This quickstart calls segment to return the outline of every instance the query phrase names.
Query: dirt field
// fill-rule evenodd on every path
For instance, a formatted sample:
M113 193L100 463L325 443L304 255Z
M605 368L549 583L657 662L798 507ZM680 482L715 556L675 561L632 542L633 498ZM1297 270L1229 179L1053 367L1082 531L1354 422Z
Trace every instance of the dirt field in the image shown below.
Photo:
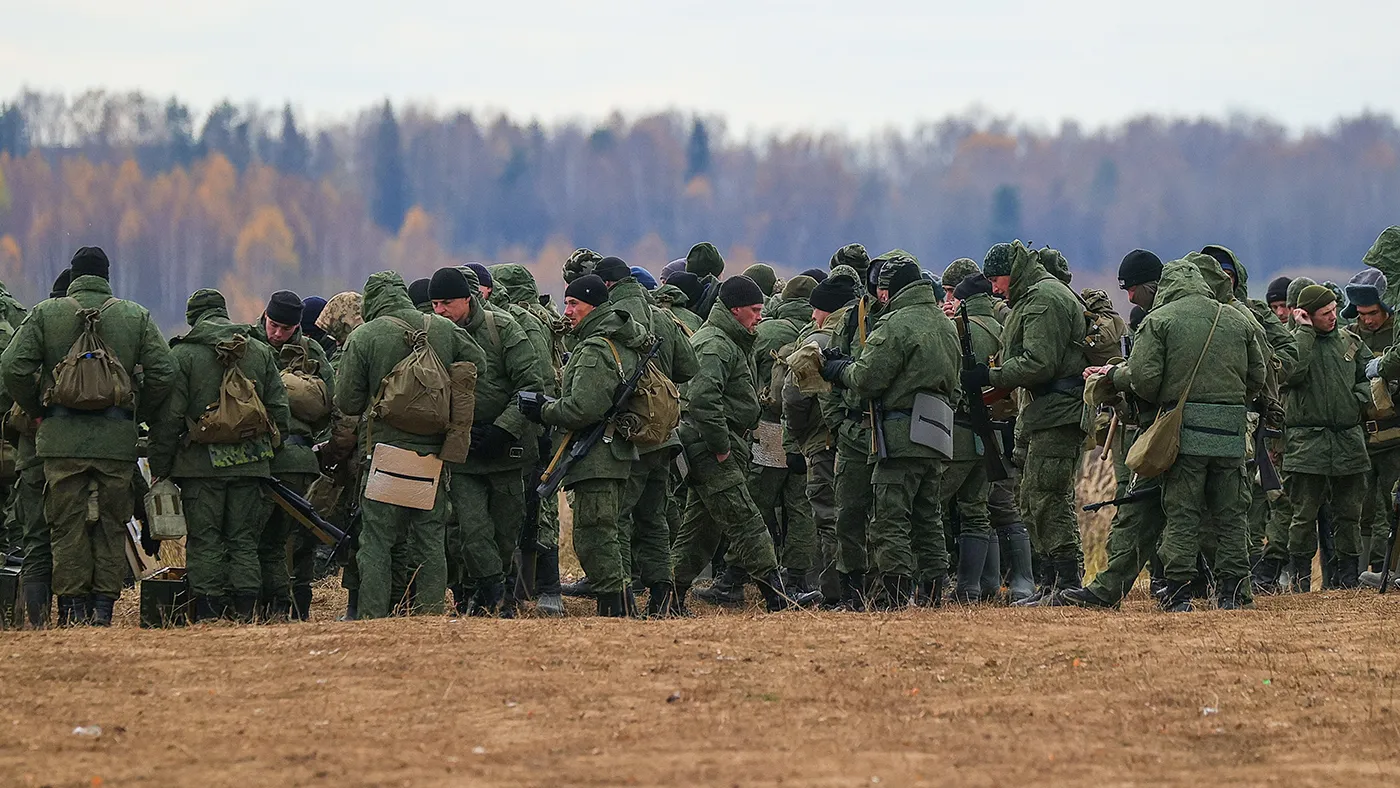
M127 601L116 629L0 633L0 784L25 786L502 785L963 785L1277 783L1331 785L1400 778L1400 713L1394 620L1400 597L1355 592L1266 599L1258 611L1165 616L1134 600L1123 613L985 608L878 615L704 611L697 619L678 621L404 619L368 622L140 631ZM74 735L74 727L96 725L103 731L95 738ZM317 604L336 601L332 589L319 589Z

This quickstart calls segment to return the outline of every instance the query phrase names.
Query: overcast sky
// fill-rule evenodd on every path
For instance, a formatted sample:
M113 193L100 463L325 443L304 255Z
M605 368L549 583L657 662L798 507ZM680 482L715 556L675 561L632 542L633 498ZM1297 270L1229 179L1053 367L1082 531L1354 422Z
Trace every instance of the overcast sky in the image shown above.
M1166 4L1009 0L859 2L686 0L475 0L166 2L162 0L47 0L9 3L0 30L0 101L27 87L75 94L92 87L177 95L201 112L223 98L277 106L287 100L314 121L339 119L386 97L448 109L505 110L518 117L599 119L616 108L629 115L669 108L724 115L733 131L816 128L862 133L888 126L903 127L977 106L1051 128L1067 117L1094 127L1148 112L1222 117L1236 110L1273 117L1296 129L1327 126L1334 118L1368 109L1400 114L1399 4L1347 0L1262 2L1177 0Z

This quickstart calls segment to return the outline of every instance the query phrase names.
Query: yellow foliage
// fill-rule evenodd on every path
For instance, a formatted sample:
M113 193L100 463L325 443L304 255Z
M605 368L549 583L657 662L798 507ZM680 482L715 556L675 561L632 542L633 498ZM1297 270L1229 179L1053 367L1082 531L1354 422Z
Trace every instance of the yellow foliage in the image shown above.
M657 233L651 232L641 239L631 248L626 259L630 265L646 268L655 275L659 274L662 267L670 261L668 254L668 248L664 240Z
M281 210L275 205L262 205L238 234L234 257L234 269L223 277L220 288L225 295L231 317L236 320L253 321L261 312L267 295L279 287L289 274L296 273L299 263L293 234Z
M398 236L384 245L384 261L387 267L398 272L408 282L431 275L436 269L453 264L451 257L440 247L435 232L435 223L430 214L419 205L415 205L406 215Z
M0 237L0 279L7 283L15 283L24 276L23 261L20 247L17 241L12 235L7 234Z

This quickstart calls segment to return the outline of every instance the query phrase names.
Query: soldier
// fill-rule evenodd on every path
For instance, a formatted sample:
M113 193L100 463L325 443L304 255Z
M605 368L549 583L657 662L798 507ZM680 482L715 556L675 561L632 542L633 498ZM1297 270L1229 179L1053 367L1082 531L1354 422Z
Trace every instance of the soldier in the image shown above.
M153 480L171 478L179 485L188 528L187 553L190 586L196 601L196 620L212 620L225 615L230 607L239 621L251 622L264 585L261 572L268 562L260 545L267 527L277 527L282 536L269 571L280 569L280 593L286 593L286 526L268 526L272 504L261 483L271 477L270 463L283 435L290 435L288 404L275 359L268 345L250 340L250 327L229 322L224 296L216 290L202 289L190 296L185 310L190 332L171 341L176 373L164 411L152 428L149 459ZM225 420L238 418L226 412L225 368L236 367L251 385L264 413L242 441L218 434L209 422L216 412Z
M1301 591L1310 590L1312 560L1318 546L1316 523L1320 506L1330 502L1338 564L1338 585L1352 589L1359 584L1360 521L1367 491L1367 476L1370 464L1366 449L1362 412L1371 395L1365 370L1372 354L1358 336L1337 326L1337 299L1329 288L1310 284L1299 292L1293 315L1299 361L1285 379L1285 450L1283 466L1288 475L1285 488L1293 508L1288 540L1294 582Z
M1271 281L1266 292L1266 304L1282 324L1287 325L1291 318L1291 311L1288 305L1288 289L1293 280L1290 276L1280 276Z
M835 478L836 444L833 430L826 420L818 396L802 394L793 373L788 371L782 393L783 426L804 457L806 470L806 496L810 506L821 571L821 587L826 604L838 604L842 597L842 586L837 568L837 558ZM812 320L803 329L792 346L814 343L823 350L831 345L832 336L845 318L845 309L855 301L859 286L858 275L852 268L844 267L839 274L835 272L814 287L809 299L812 309Z
M503 598L503 578L517 541L525 507L523 476L526 438L532 441L535 433L513 403L520 391L543 391L549 378L529 338L513 317L486 305L476 285L461 268L448 267L436 270L431 279L430 296L434 311L465 330L486 355L486 362L477 368L476 399L470 452L465 463L449 463L450 477L448 492L453 510L449 536L452 588L459 613L494 616ZM475 269L465 269L475 278Z
M717 298L720 285L719 277L723 274L725 263L717 248L710 242L702 242L693 246L687 253L685 271L698 277L698 291L691 301L691 309L704 320L708 319L711 309Z
M288 393L289 429L282 435L282 444L272 461L270 472L291 490L304 496L321 471L319 461L312 447L326 437L334 416L330 398L334 389L333 370L322 345L305 334L305 303L292 291L274 291L264 311L248 335L271 346L278 369L283 375L298 376L307 383ZM318 539L279 508L274 509L261 538L259 549L263 587L260 601L270 618L292 614L300 620L309 620ZM287 568L288 541L291 545L291 572Z
M815 596L789 599L779 574L772 539L748 492L749 440L760 415L752 355L754 332L764 301L760 288L743 275L724 280L704 327L691 340L699 361L699 370L683 393L683 414L680 430L689 469L689 485L684 517L673 548L676 595L683 608L687 590L715 552L722 535L728 538L736 563L757 582L769 612L785 609L794 603L815 602Z
M417 313L401 277L393 271L373 273L365 286L363 311L366 322L350 334L336 370L336 406L348 416L368 415L362 425L361 457L371 457L379 443L425 456L436 455L442 448L444 433L420 435L396 428L370 411L392 369L412 352L410 328L426 331L428 344L445 368L456 362L470 362L482 370L487 358L470 336L445 318ZM386 617L392 609L391 588L396 568L415 577L416 609L429 614L441 614L445 602L446 580L445 529L448 517L448 496L439 489L429 510L419 510L361 496L361 531L356 559L359 577L358 614L370 618Z
M698 307L698 301L703 291L699 279L692 273L681 271L671 275L653 295L657 304L667 309L678 323L684 326L683 332L689 337L701 328L705 319L693 310Z
M643 451L633 464L620 500L620 547L629 578L635 574L648 591L648 616L662 617L671 615L674 597L670 550L670 532L666 518L671 491L670 470L681 445L674 433L666 442ZM661 344L654 361L660 370L678 386L690 380L697 372L697 360L691 344L666 312L649 304L645 292L624 262L616 257L607 257L598 263L595 271L609 289L609 303L613 309L624 312ZM629 605L635 602L628 596Z
M48 627L52 605L52 576L53 564L49 529L44 519L43 504L44 480L42 460L36 456L35 435L38 424L15 405L8 392L0 390L0 406L4 411L5 424L15 433L15 462L17 478L10 500L9 514L19 532L23 559L21 578L27 620L32 629ZM52 299L65 297L72 273L66 267L54 282L48 297Z
M574 278L565 292L565 316L572 324L576 343L564 370L559 399L541 403L538 399L521 397L518 407L532 421L567 430L570 436L580 436L603 420L611 408L617 387L635 372L649 339L644 328L627 314L608 305L607 285L597 276L590 274ZM620 541L619 513L623 489L638 455L633 444L616 434L610 442L600 442L569 467L562 484L573 493L573 547L595 593L598 616L623 617L629 615L625 598L628 581Z
M744 270L741 274L748 277L758 284L766 299L776 295L776 286L778 282L778 277L773 267L765 263L755 263Z
M169 350L147 309L112 296L107 255L98 247L79 248L71 263L72 280L65 296L36 305L0 359L6 390L30 418L41 419L36 436L36 454L43 460L45 480L44 516L52 531L53 591L59 596L59 624L86 622L107 626L127 570L125 555L126 525L133 513L132 469L137 457L137 424L155 418L169 391L173 372ZM88 325L115 358L71 355L76 343L82 340ZM79 368L95 374L82 374L82 387L69 384Z
M411 299L415 308L422 313L431 313L433 312L429 290L430 280L426 278L420 278L409 284L408 289L409 298Z
M304 335L311 340L321 344L324 355L328 358L334 354L336 349L336 342L327 332L319 327L316 322L324 310L327 303L326 299L316 296L311 296L303 299L303 307L301 328Z
M1257 324L1211 292L1198 266L1215 262L1205 255L1195 253L1164 267L1154 306L1139 328L1133 353L1124 364L1085 369L1085 375L1104 374L1115 390L1130 391L1148 406L1141 409L1147 418L1160 417L1168 408L1183 407L1180 450L1172 466L1160 476L1160 500L1144 500L1130 506L1162 510L1161 552L1167 587L1159 602L1169 612L1191 611L1191 588L1204 538L1213 537L1219 609L1237 609L1247 601L1248 576L1246 512L1248 501L1243 461L1247 431L1246 402L1252 402L1264 385L1265 353ZM1137 567L1125 567L1135 576L1155 535L1155 517L1145 517L1132 552L1113 551L1111 562L1131 553ZM1088 589L1061 590L1055 602L1108 607L1119 599L1098 597L1093 588L1109 586L1096 581ZM1119 597L1130 581L1108 589ZM1211 364L1205 375L1197 374L1208 355Z
M873 413L882 423L885 446L878 448L872 476L875 504L870 533L876 568L881 574L886 605L902 607L913 601L916 579L921 597L936 606L940 603L947 570L947 555L941 519L940 477L949 447L937 448L935 440L922 434L924 423L951 436L952 414L949 405L958 399L959 348L955 328L938 305L931 283L922 277L917 261L905 253L887 255L878 273L877 296L885 307L857 361L834 353L821 370L823 377L879 405Z
M1378 269L1368 268L1351 278L1345 288L1348 304L1342 314L1356 321L1355 332L1375 357L1367 367L1373 393L1381 387L1381 403L1377 404L1375 395L1367 405L1370 415L1365 425L1367 447L1371 465L1368 475L1368 489L1360 520L1362 568L1378 573L1384 558L1393 490L1400 479L1400 418L1395 415L1392 404L1385 412L1376 407L1391 396L1389 380L1396 379L1382 376L1382 358L1397 341L1396 323L1391 307L1383 301L1388 285L1386 276Z
M1056 588L1080 587L1082 556L1074 507L1074 484L1080 451L1085 435L1081 426L1083 385L1085 321L1082 303L1071 289L1040 262L1046 251L1034 252L1016 244L996 244L987 252L983 270L997 294L1007 297L1012 310L1004 328L1000 367L990 369L984 365L964 376L963 387L972 390L989 384L999 389L1025 388L1032 397L1019 414L1018 427L1028 446L1021 483L1023 490L1023 514L1028 518L1033 548L1043 557L1040 595L1027 598L1022 604L1036 602Z

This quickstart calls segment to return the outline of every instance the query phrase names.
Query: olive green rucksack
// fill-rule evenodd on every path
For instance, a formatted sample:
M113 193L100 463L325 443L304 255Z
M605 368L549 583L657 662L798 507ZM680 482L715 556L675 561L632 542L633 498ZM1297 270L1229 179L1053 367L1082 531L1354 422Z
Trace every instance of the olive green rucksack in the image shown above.
M247 351L248 337L240 334L213 346L219 362L224 369L217 398L189 428L189 441L204 444L234 444L246 442L275 432L275 428L253 382L244 374L239 365Z
M424 315L424 326L417 330L401 319L393 317L387 318L403 329L411 352L396 364L384 380L376 397L371 413L374 418L402 431L418 435L436 435L446 431L451 415L451 394L449 373L428 341L432 315Z
M667 440L680 421L680 397L678 387L660 369L653 360L647 360L634 390L623 411L617 414L615 421L617 433L640 449L646 449L661 445ZM611 340L604 338L614 358L620 376L624 381L627 377L617 348Z
M319 426L331 413L331 396L324 380L318 375L317 362L309 356L303 339L301 344L286 343L279 352L280 359L285 365L279 374L287 394L291 415L299 421L312 426Z
M46 393L43 404L84 411L99 411L114 407L130 407L133 388L130 375L98 332L102 312L120 300L110 297L98 308L83 308L75 298L67 297L65 301L72 305L82 323L81 333L64 357L55 367L53 384Z
M1080 292L1086 324L1083 346L1089 365L1098 366L1109 364L1111 360L1122 355L1121 340L1128 330L1125 322L1117 312L1107 291L1095 289L1085 289Z

